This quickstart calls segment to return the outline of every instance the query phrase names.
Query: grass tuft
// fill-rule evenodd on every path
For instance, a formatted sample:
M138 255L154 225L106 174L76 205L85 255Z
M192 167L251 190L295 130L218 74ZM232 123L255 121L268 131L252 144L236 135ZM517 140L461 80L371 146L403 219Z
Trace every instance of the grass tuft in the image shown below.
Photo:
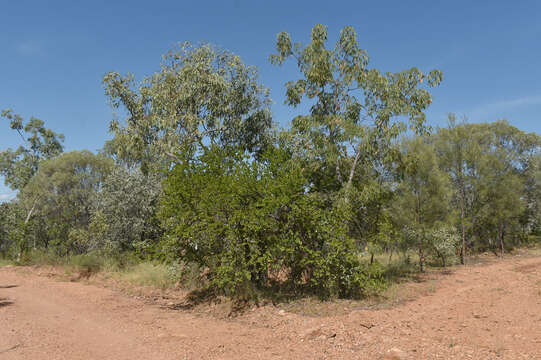
M0 258L0 267L11 265L13 264L13 262L7 259L4 259Z
M137 285L146 286L151 286L163 289L174 288L178 281L171 268L164 264L152 263L141 263L129 267L124 270L117 273L115 277L123 281L129 282Z

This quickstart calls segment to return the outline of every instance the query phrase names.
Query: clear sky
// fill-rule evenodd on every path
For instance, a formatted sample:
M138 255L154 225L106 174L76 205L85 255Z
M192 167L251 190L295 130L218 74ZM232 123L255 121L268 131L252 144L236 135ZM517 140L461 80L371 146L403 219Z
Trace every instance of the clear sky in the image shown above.
M335 41L342 26L351 25L356 29L360 45L369 52L371 65L383 71L396 71L415 66L424 71L437 68L444 72L444 83L434 91L434 102L427 114L430 125L444 125L447 113L454 112L468 116L471 122L489 121L504 118L523 130L541 133L541 1L368 1L228 0L216 1L108 0L77 1L7 0L0 3L0 109L11 108L25 117L34 116L44 120L47 126L66 135L66 150L87 149L98 150L109 136L107 131L111 113L100 81L107 71L131 72L140 78L159 69L160 58L174 43L182 41L210 42L240 55L244 62L259 67L261 82L272 91L274 120L285 126L296 112L283 106L285 82L298 77L294 64L281 68L270 65L267 57L273 52L276 34L284 30L290 32L294 41L306 42L313 25L320 23L328 26L330 38ZM6 123L0 124L0 149L17 146L20 142ZM0 200L14 195L9 189L0 184Z

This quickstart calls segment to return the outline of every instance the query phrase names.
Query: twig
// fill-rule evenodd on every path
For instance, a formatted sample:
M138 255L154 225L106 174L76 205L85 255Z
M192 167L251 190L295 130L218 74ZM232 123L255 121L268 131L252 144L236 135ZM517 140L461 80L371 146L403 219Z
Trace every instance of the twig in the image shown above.
M0 354L5 353L9 351L13 350L19 347L20 345L21 347L21 344L17 344L13 346L4 350L2 350L1 349Z

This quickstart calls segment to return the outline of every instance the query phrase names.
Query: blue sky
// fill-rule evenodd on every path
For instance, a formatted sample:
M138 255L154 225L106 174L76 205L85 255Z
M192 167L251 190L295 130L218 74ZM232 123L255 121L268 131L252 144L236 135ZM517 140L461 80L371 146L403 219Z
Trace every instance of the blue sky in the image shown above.
M422 70L441 69L444 74L444 83L434 91L434 103L427 113L430 125L443 125L449 112L467 115L472 122L487 121L505 118L519 128L540 133L541 85L541 1L315 1L259 1L253 0L193 1L58 1L3 1L0 7L0 109L11 108L25 117L35 116L45 121L48 127L66 135L66 150L84 149L98 150L109 136L107 131L111 113L101 85L101 78L107 71L132 72L139 78L158 70L161 55L179 41L208 41L240 55L245 63L259 67L261 82L272 91L274 118L285 126L297 110L284 107L284 82L298 78L294 64L281 68L270 65L267 58L273 51L276 34L283 30L290 32L294 41L306 42L313 25L320 23L328 26L331 39L335 40L342 26L351 25L356 29L360 45L368 51L373 66L385 71L398 71L415 65ZM18 146L18 139L5 123L0 125L0 149ZM14 195L9 189L0 184L0 201Z

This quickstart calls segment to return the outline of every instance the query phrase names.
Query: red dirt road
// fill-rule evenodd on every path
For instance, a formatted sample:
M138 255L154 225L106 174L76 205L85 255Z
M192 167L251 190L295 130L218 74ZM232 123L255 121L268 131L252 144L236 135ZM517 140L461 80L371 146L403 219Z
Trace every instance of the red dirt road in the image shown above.
M489 265L477 265L454 269L452 275L440 275L430 293L415 300L389 309L353 311L345 315L315 318L280 312L272 306L262 307L231 320L220 320L208 315L165 309L110 289L79 283L62 282L13 267L0 268L0 359L85 359L297 359L449 359L541 359L541 258L510 257ZM394 350L398 357L390 357L389 352Z

